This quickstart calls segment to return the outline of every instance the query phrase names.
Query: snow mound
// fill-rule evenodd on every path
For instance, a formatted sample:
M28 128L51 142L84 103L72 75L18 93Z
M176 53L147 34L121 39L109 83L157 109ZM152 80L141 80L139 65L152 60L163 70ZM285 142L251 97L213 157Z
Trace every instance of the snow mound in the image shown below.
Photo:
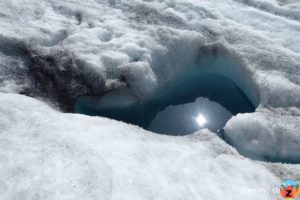
M229 142L238 149L239 152L249 157L256 159L279 162L293 162L300 163L300 158L299 152L300 150L300 137L299 133L300 127L300 116L287 114L294 111L291 110L288 112L284 110L276 109L278 110L260 109L258 112L249 114L240 114L232 118L225 126L225 135Z
M263 165L240 156L229 146L213 134L206 130L186 137L176 137L153 134L137 127L105 118L60 113L49 108L46 104L32 98L19 95L0 93L0 196L1 200L28 199L42 199L46 200L75 199L182 199L227 199L236 200L241 199L250 200L257 199L257 192L250 192L260 188L279 188L281 178L289 177L292 173L289 171L300 170L299 166ZM279 197L279 193L263 192L259 193L260 199L269 200ZM238 185L240 190L236 191Z

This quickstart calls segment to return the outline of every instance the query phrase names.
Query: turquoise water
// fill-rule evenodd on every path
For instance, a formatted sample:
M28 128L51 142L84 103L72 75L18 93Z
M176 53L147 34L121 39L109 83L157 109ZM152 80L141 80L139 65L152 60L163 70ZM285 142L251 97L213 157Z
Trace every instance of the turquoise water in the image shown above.
M140 102L130 106L123 107L101 108L93 105L93 100L88 98L82 98L77 101L75 107L75 112L89 115L106 117L118 120L137 125L144 128L161 134L178 135L185 135L190 134L202 128L207 128L215 132L220 132L231 116L239 113L254 112L255 107L239 87L231 80L221 75L209 74L201 74L172 84L150 99L146 102Z

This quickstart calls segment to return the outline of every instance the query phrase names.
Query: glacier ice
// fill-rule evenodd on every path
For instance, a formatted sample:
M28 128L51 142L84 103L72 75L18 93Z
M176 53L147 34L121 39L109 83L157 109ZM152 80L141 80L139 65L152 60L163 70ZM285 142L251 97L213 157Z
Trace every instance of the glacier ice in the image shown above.
M76 114L65 114L54 110L43 102L32 98L14 94L0 94L0 148L0 199L6 200L23 199L109 199L223 199L237 200L241 199L250 200L257 199L257 192L250 192L263 188L275 191L258 193L260 198L267 200L276 198L279 194L277 189L281 183L281 179L299 176L300 165L290 165L262 163L242 157L231 147L212 133L206 130L184 137L165 136L152 133L131 125L100 117L92 117Z
M206 130L184 137L160 136L113 120L72 114L63 114L50 108L39 101L46 102L57 111L72 111L77 98L81 96L102 96L100 101L116 106L124 106L149 99L175 80L199 70L223 75L236 83L257 108L254 113L236 115L226 124L224 136L240 153L252 158L262 160L299 163L300 88L300 4L298 0L153 0L149 1L137 0L65 0L0 0L0 136L1 199L94 199L98 197L117 199L153 198L158 195L162 199L258 199L252 194L232 196L230 192L232 179L244 187L272 187L279 184L281 176L296 177L300 165L262 163L244 158ZM205 191L212 191L211 184L221 190L209 195ZM271 194L262 194L261 199L275 199ZM31 98L13 93L36 97Z
M225 134L228 140L231 141L236 148L245 155L257 159L279 162L279 161L284 162L292 163L294 162L299 163L300 159L299 151L298 151L300 139L299 135L300 125L300 116L287 114L279 109L274 110L266 109L261 109L260 112L249 114L238 115L232 118L225 126Z

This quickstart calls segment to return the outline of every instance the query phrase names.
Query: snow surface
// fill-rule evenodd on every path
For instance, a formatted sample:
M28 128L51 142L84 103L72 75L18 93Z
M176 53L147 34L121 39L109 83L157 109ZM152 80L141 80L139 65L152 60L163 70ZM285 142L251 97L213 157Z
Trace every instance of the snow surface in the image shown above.
M0 0L0 91L1 99L0 125L1 199L94 199L100 197L118 199L152 199L157 196L164 199L258 199L256 195L235 195L230 193L233 182L245 187L278 185L280 172L276 171L275 176L262 165L239 156L236 152L206 131L189 137L178 138L157 135L113 120L60 113L33 99L8 93L19 93L39 96L36 87L42 85L45 93L50 96L57 90L59 95L73 99L80 95L102 94L110 90L119 89L113 96L120 99L125 92L127 100L125 104L146 99L173 81L196 71L210 71L225 75L234 81L258 107L255 113L238 115L232 118L225 127L225 135L239 152L253 158L272 158L299 163L300 89L300 2L296 0L213 0L84 0ZM263 194L260 199L274 199L271 195ZM113 100L114 105L124 105L123 101ZM51 76L55 83L42 82ZM293 169L300 170L293 164Z
M64 114L54 110L42 102L32 98L14 94L0 94L0 101L0 148L0 200L31 199L55 200L68 199L151 199L210 199L214 200L225 199L236 200L240 199L249 200L257 199L272 200L279 197L279 193L274 192L256 191L262 189L278 191L282 178L300 177L300 165L262 164L240 156L235 150L208 130L204 130L186 137L163 136L149 132L134 126L108 119L74 114Z
M274 109L291 117L282 117L283 124L292 124L286 133L291 140L299 141L299 121L289 110L295 110L299 117L300 97L300 2L295 0L227 0L203 1L189 0L155 0L151 1L133 0L91 0L81 1L69 0L65 1L53 0L18 0L10 1L0 0L0 8L0 41L3 45L0 49L1 83L1 91L27 93L37 87L31 82L30 74L43 77L37 80L46 86L46 95L58 94L68 101L85 94L102 94L110 90L119 89L115 96L122 99L122 88L125 89L126 98L130 100L126 104L144 100L184 74L196 71L207 70L225 75L236 82L258 108L255 114L245 115L251 119L263 115L276 123L276 119L271 117ZM231 138L231 141L241 137L245 134L239 130L240 126L232 122L227 131L229 136L238 133L243 135ZM249 133L255 135L265 135L270 127L262 121L256 122L260 128ZM49 76L54 78L54 83L43 83ZM125 105L123 101L113 100L114 105ZM262 113L261 108L272 108L266 113ZM252 149L253 153L267 153L260 150ZM33 60L32 69L28 61ZM239 115L240 120L247 118ZM289 156L282 151L281 155ZM28 73L28 68L34 71ZM274 147L278 143L272 142ZM300 144L296 149L300 150Z
M300 158L299 149L300 139L299 135L300 125L300 116L296 115L287 114L279 110L272 110L264 109L252 114L240 114L232 118L225 126L226 135L233 144L237 148L244 154L257 159L288 162L299 162Z

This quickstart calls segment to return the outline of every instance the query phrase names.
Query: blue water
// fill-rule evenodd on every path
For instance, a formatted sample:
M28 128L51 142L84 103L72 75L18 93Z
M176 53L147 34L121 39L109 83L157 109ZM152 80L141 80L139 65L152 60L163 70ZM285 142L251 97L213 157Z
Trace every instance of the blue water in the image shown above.
M95 116L102 116L118 120L137 125L144 128L161 134L178 135L185 135L190 134L202 128L207 128L212 131L217 132L221 130L232 115L239 113L254 112L255 107L239 87L234 82L227 78L217 74L208 73L206 74L197 74L181 81L177 81L172 84L147 101L137 103L133 105L125 107L102 108L98 108L93 105L93 99L85 98L79 98L75 106L75 112ZM204 116L206 123L201 125L197 120L199 115Z

